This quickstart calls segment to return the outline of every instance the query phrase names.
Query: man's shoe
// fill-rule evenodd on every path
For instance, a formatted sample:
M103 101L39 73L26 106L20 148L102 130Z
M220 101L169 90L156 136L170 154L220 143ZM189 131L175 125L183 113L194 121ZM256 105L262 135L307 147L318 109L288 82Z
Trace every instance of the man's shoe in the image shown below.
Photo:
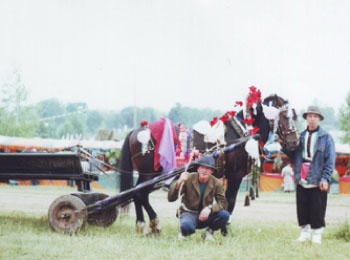
M322 244L322 238L323 228L321 227L322 228L314 229L314 230L312 238L312 243L315 244Z
M213 238L214 231L209 228L202 234L202 238L205 240L210 241L214 241L214 236Z
M311 228L309 224L307 225L306 225L301 229L301 233L297 240L299 242L305 242L311 240Z
M178 241L187 240L188 238L188 237L183 235L182 232L179 232L178 235Z

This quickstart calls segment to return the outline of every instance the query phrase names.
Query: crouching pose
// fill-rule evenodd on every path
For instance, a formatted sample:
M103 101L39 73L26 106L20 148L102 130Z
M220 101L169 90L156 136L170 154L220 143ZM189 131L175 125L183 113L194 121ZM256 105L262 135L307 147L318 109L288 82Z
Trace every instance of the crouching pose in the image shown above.
M227 205L224 192L223 183L212 175L217 170L215 167L215 159L211 156L204 156L198 160L195 164L197 168L197 172L191 173L183 172L178 180L173 182L168 193L168 198L169 202L176 201L181 190L180 196L182 196L180 210L180 225L181 233L179 233L179 238L185 238L194 233L196 229L207 228L203 236L204 239L209 240L213 240L213 234L214 232L227 224L230 215L228 211L226 211Z

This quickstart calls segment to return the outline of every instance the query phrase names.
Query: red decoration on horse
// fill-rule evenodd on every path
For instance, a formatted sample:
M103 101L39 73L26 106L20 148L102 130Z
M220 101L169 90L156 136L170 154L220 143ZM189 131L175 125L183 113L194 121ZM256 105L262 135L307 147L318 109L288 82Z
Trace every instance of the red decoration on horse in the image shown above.
M146 120L144 120L140 122L141 127L147 126L148 125L148 121Z

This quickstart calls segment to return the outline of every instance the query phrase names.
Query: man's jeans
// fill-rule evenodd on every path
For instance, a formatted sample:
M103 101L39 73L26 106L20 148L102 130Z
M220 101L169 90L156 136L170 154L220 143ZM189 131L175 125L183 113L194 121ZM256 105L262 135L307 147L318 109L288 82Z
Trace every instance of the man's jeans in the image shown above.
M224 210L220 210L220 211L214 214L215 215L210 215L208 219L207 220L203 222L199 220L199 214L197 213L187 212L183 212L180 216L180 227L183 235L186 236L194 233L196 229L201 229L207 227L208 227L214 231L215 231L223 227L227 224L230 215L228 211Z

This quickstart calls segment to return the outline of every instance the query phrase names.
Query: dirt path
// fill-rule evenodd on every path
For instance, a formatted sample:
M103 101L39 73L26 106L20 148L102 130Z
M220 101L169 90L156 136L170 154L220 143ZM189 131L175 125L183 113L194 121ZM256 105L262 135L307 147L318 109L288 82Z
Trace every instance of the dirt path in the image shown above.
M45 215L51 203L59 196L76 192L76 190L69 188L37 186L24 187L10 186L0 186L0 213L17 212L24 212L28 214L36 214ZM295 194L269 193L262 193L259 198L251 202L251 206L244 208L244 199L245 193L240 193L238 198L233 216L233 221L238 220L263 222L289 222L296 223ZM343 222L350 219L350 196L331 194L328 198L328 204L326 216L327 223L336 223ZM151 202L160 217L175 217L176 207L179 205L178 202L169 203L167 200L167 193L163 191L158 191L151 194ZM111 190L96 190L96 192L102 192L111 195L117 194ZM130 215L135 215L133 205L130 211Z

